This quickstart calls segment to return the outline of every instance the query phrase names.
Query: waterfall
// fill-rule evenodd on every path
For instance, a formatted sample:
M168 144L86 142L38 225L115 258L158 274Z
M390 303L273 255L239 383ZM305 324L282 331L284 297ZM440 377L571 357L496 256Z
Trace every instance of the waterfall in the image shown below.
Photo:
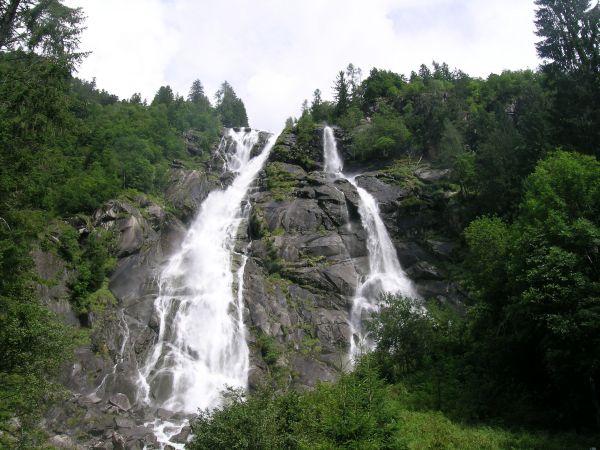
M343 162L337 150L337 145L332 127L325 127L323 133L324 159L324 171L327 173L333 174L342 178L347 178L342 174Z
M373 343L365 329L365 320L370 315L378 311L380 296L384 293L397 294L416 298L418 296L412 283L403 270L401 266L391 239L381 218L376 200L372 195L358 185L356 181L356 176L347 176L342 173L343 164L338 152L335 138L332 127L325 127L323 132L324 154L324 170L340 178L346 179L356 188L360 198L358 211L361 218L361 222L368 236L367 247L369 258L369 274L359 282L353 299L349 323L352 335L350 342L350 361L352 362L363 353L373 349Z
M242 129L240 131L228 130L219 147L220 154L224 157L226 169L236 176L228 189L212 191L202 204L198 214L188 231L178 252L171 257L158 278L159 294L155 301L155 309L160 327L157 341L151 353L139 372L138 384L142 401L151 406L185 414L195 413L198 409L211 408L219 405L222 391L226 386L246 388L249 365L249 350L246 342L242 300L244 255L236 274L231 264L238 227L249 211L242 204L250 186L262 167L277 137L272 135L259 156L252 157L252 150L259 140L259 132ZM161 424L157 421L154 429L167 436L174 433L163 433L165 425L174 425L167 422ZM234 274L237 278L237 295L234 295Z

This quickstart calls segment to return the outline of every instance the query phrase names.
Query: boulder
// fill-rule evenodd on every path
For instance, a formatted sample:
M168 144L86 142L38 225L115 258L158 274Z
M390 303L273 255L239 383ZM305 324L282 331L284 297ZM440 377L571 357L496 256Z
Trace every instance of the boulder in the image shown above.
M257 142L252 149L251 152L250 156L253 157L258 156L264 148L268 140L271 136L271 134L267 132L261 131L260 130L259 135Z
M330 233L324 236L319 236L306 243L302 248L302 252L307 255L319 257L326 257L333 260L348 259L349 255L343 240L338 233Z
M371 194L377 201L381 212L391 212L395 210L397 201L407 196L411 192L407 189L396 185L383 182L376 174L371 173L367 173L356 177L357 184Z
M295 199L290 202L285 204L281 215L281 226L288 232L300 232L317 230L322 226L330 229L333 225L327 215L319 208L314 200ZM269 228L272 228L270 221Z
M407 269L406 272L409 277L414 280L439 280L444 279L442 275L435 266L425 261L420 261Z
M130 418L126 417L116 416L114 419L114 425L116 429L132 429L136 427L136 424L134 420Z
M131 408L131 404L128 397L124 394L122 393L118 393L113 395L109 398L109 403L117 408L122 411L129 411Z
M127 450L126 442L125 438L121 435L116 432L112 434L111 440L113 447L114 450Z
M449 169L440 170L428 168L419 168L414 172L415 176L421 180L427 182L431 182L438 181L442 179L447 178L452 171Z
M197 212L200 205L208 195L216 186L215 182L210 182L206 173L195 170L179 169L171 169L168 188L165 193L165 197L174 207L177 212L179 217L185 221L190 221Z
M189 154L193 156L197 156L203 153L201 141L201 134L197 131L191 129L183 133L184 143Z
M75 450L83 449L83 447L77 446L71 437L63 434L64 435L57 435L53 436L48 440L48 444L58 449Z
M460 243L452 241L428 240L427 243L430 247L433 253L437 256L446 259L451 259L455 253L460 247Z
M352 296L354 293L357 285L358 275L351 261L346 261L341 263L332 265L324 269L323 273L327 280L332 283L336 291L344 295Z
M119 232L118 252L117 256L122 257L138 252L147 239L145 235L142 223L144 223L136 217L132 215L131 216L122 218L116 221L116 227Z

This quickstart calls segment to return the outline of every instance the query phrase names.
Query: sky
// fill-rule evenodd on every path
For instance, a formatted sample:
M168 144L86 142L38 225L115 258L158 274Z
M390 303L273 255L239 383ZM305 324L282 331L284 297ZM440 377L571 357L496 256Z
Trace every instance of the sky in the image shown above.
M161 85L170 85L174 91L186 96L193 81L200 78L211 100L222 82L226 79L245 103L251 127L274 131L282 129L286 117L299 115L302 101L311 98L316 87L322 90L324 99L332 99L332 86L337 73L351 63L362 69L364 78L373 66L409 75L423 63L444 62L473 76L485 77L503 70L534 69L540 64L535 51L534 0L99 0L66 0L69 7L83 7L87 27L82 36L81 50L92 52L79 67L79 77L89 80L95 78L98 87L126 99L137 91L150 102Z

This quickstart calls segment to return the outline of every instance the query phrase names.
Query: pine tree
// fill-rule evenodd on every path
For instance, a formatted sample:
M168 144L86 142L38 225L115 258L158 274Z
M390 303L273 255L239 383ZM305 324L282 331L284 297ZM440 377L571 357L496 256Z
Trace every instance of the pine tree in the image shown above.
M302 103L301 110L303 116L306 113L310 113L310 109L309 106L308 101L306 98Z
M347 81L350 93L350 96L353 101L357 100L358 93L358 89L361 83L362 71L360 68L354 66L351 62L347 67L346 71Z
M567 148L600 155L600 88L600 4L591 7L591 0L536 0L537 9L536 16L537 35L543 39L536 44L538 54L545 62L543 68L548 77L551 88L555 93L554 100L554 121L557 144Z
M172 104L175 100L175 96L171 87L167 85L168 86L161 86L157 92L152 102L152 105L163 104L168 105Z
M200 80L196 79L192 84L188 95L188 99L190 102L198 104L209 103L207 96L205 95L204 88Z
M84 18L81 8L72 8L65 6L61 0L10 0L0 2L0 51L20 50L28 50L42 55L61 58L71 64L78 62L86 53L76 53Z
M248 127L248 119L245 107L243 101L239 98L237 96L231 85L225 80L215 95L216 101L216 109L220 116L224 126L229 127Z
M546 65L561 72L568 73L582 70L595 73L600 73L600 56L599 52L600 36L600 4L591 7L591 0L536 0L537 9L535 23L537 27L537 35L543 39L536 44L538 55L547 62Z
M314 114L314 110L318 109L320 106L322 102L321 92L320 89L316 89L313 94L313 99L311 104L311 108Z
M350 101L349 94L348 83L346 79L344 71L340 71L336 79L334 87L334 97L336 102L335 111L336 116L339 117L345 113L349 106Z

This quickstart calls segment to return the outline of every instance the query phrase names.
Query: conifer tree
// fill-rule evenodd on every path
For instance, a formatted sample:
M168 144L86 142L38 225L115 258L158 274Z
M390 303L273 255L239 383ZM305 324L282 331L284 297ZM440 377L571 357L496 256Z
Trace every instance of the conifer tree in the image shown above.
M188 96L188 100L193 103L199 104L210 103L206 95L205 96L204 88L200 80L196 79L192 84Z
M243 101L238 97L230 84L226 81L224 81L215 96L216 100L216 108L221 118L223 125L227 127L248 127L248 119L245 107Z
M558 144L564 147L593 154L600 155L600 82L600 4L592 5L590 0L536 0L537 9L536 16L537 35L542 39L536 45L538 54L544 61L543 69L547 76L551 89L555 92L554 107L555 138Z
M10 0L0 2L0 51L23 50L35 52L42 55L61 58L72 64L78 62L85 54L76 52L84 18L81 8L71 8L63 4L62 0Z
M349 94L348 83L346 79L344 71L340 71L336 79L334 86L334 96L336 103L335 112L338 117L342 116L345 113L349 106L350 101Z

